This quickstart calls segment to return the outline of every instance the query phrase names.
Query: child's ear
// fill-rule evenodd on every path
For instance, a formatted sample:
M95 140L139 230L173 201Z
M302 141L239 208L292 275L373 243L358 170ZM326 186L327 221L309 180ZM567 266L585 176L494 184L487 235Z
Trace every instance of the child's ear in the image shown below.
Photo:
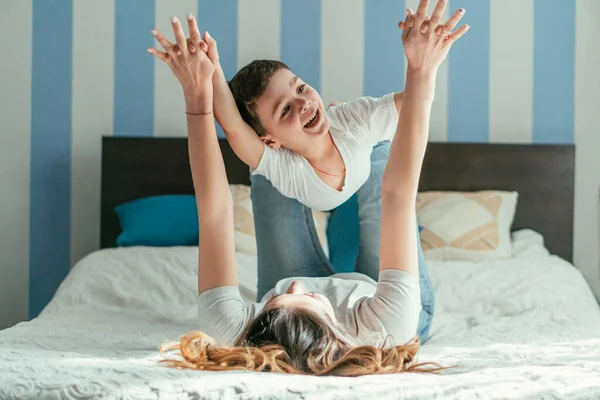
M276 150L280 148L281 146L281 144L275 140L269 135L265 135L260 137L263 142L264 143L271 148Z

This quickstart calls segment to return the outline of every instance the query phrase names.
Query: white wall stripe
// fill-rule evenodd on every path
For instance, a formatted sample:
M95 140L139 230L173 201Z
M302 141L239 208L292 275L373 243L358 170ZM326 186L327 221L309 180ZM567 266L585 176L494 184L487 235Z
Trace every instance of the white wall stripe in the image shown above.
M113 123L114 34L114 2L101 2L94 0L79 0L73 3L73 65L72 104L71 201L71 265L99 247L101 159L101 135L112 135Z
M32 0L12 1L0 14L0 25L4 34L0 40L0 54L9 55L12 62L4 61L0 63L0 105L0 118L3 128L0 134L1 143L0 148L0 207L0 253L3 257L0 266L0 330L28 318L29 252L30 171L31 80Z
M532 143L533 59L534 0L497 0L490 3L490 61L489 114L489 142Z
M156 58L155 62L154 123L154 136L187 136L187 128L185 114L185 103L181 86L177 79L173 74L168 66ZM184 27L184 31L188 34L186 15L191 13L197 17L197 0L156 0L155 15L155 26L174 43L174 37L170 20L171 16L177 16ZM154 41L156 49L163 49L158 42ZM201 25L200 31L203 32Z
M574 263L583 273L600 299L600 156L600 136L598 132L598 109L600 105L600 79L598 79L598 65L600 65L600 47L596 41L600 34L600 26L597 19L600 14L600 3L596 0L578 0L576 13L575 86L575 139L577 152L576 163L575 194Z
M433 142L447 142L448 110L448 60L445 60L440 66L438 70L435 91L435 97L432 106L430 124L430 129L429 140Z
M430 124L430 129L429 140L433 142L447 142L448 101L448 59L439 66L437 75L435 91L435 97L432 106ZM406 0L406 8L410 8L414 11L418 9L419 0ZM451 10L447 6L441 19L444 23L455 10ZM433 9L431 5L428 11L432 13ZM398 20L404 19L404 15L401 15Z
M264 59L281 60L281 4L280 0L239 0L238 7L238 70L255 59Z
M320 92L326 108L331 101L346 101L363 96L364 64L364 0L327 0L322 2L321 30L322 34L321 47L321 88Z

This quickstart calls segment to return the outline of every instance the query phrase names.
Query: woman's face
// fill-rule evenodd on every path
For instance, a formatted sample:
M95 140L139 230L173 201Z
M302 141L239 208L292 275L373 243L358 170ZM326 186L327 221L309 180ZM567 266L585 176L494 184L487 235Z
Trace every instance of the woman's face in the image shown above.
M331 303L326 296L321 294L307 291L299 280L295 280L290 285L286 293L275 296L267 302L267 307L294 307L305 308L322 316L326 317L333 322L336 322L335 314Z

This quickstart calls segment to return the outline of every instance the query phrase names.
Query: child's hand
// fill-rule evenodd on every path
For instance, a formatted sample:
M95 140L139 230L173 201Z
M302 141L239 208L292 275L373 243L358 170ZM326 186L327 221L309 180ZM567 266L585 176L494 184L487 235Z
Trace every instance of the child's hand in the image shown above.
M206 50L203 49L207 54L209 58L213 63L216 67L219 63L219 57L216 40L207 32L209 31L205 31L203 41L207 46Z
M166 52L160 51L154 48L148 48L148 52L168 65L181 84L186 95L193 95L203 90L206 84L211 82L215 68L205 51L197 51L197 49L206 49L206 44L201 42L201 38L195 18L190 14L187 19L188 23L190 38L186 39L184 32L180 23L176 17L172 17L171 21L176 41L175 45L168 40L162 33L155 29L152 33Z
M463 16L465 9L458 9L445 24L441 24L441 18L448 0L439 0L430 18L425 15L430 0L421 0L416 14L408 8L406 21L398 25L405 28L402 37L405 52L409 69L429 72L436 71L447 55L452 44L457 40L469 29L469 25L464 25L453 33L452 31Z

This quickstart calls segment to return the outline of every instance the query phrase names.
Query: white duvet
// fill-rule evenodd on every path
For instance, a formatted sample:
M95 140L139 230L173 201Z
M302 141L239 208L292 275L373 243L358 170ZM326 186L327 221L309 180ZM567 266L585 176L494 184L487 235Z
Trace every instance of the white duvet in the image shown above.
M196 328L196 273L197 251L193 248L136 248L103 250L91 254L76 265L40 317L0 332L0 398L146 398L247 399L253 398L316 399L399 399L508 398L512 399L563 398L600 399L600 310L586 282L573 266L551 255L534 240L524 238L515 242L513 259L505 261L477 264L454 262L431 262L430 269L437 296L437 307L430 341L421 349L419 361L432 360L457 367L439 375L408 374L351 378L293 376L265 373L232 372L216 373L169 369L156 364L161 359L156 350L163 341L175 338ZM242 294L250 302L255 292L256 257L237 253Z

